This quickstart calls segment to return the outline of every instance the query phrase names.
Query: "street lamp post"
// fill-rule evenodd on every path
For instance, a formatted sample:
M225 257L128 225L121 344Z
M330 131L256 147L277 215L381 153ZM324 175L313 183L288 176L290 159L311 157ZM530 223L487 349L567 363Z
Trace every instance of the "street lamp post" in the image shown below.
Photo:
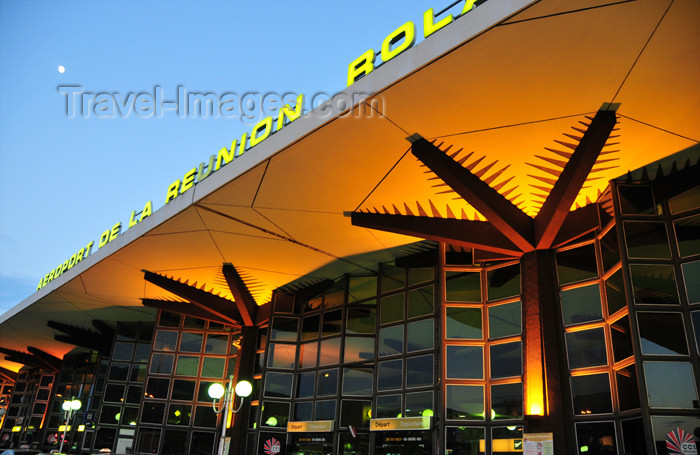
M220 441L217 454L222 455L225 447L226 435L226 426L228 419L228 415L229 411L235 414L241 409L244 399L252 394L252 384L248 381L239 381L233 388L233 375L231 375L226 383L226 389L221 383L215 383L210 386L208 390L209 396L214 400L212 403L214 411L217 414L224 412ZM236 410L230 409L235 401L236 396L242 397ZM220 408L217 410L217 400L223 397Z
M70 420L74 411L80 410L82 404L79 399L73 399L71 400L65 400L62 405L62 409L65 411L66 419L63 434L59 448L59 453L63 453L62 450Z

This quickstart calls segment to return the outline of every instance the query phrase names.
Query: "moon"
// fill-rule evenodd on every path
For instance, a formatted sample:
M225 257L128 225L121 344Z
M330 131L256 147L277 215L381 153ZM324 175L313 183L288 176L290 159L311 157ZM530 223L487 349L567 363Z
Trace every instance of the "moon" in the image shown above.
M65 72L65 67L63 65L59 65L58 68L58 72L62 74Z

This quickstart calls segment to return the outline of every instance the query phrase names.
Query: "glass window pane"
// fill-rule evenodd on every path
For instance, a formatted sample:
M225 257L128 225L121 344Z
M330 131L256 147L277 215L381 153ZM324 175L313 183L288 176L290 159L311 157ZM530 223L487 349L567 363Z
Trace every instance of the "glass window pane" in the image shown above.
M371 396L374 374L374 369L369 367L364 368L345 368L343 371L343 384L342 391L343 395L362 396Z
M408 318L426 315L430 315L434 314L434 286L429 286L410 291L408 295Z
M315 342L305 343L300 345L299 358L299 368L311 368L316 367L317 363L318 347L318 343L316 340Z
M208 334L206 339L206 343L204 351L208 354L227 354L229 336L225 334Z
M700 418L688 416L677 416L673 417L659 416L652 416L651 421L653 434L656 447L667 448L666 439L668 434L672 432L676 433L678 440L678 434L677 429L679 428L686 434L693 436L696 428L700 427ZM683 453L680 449L677 453ZM686 453L692 453L690 450ZM696 445L698 440L695 439ZM664 452L656 452L662 454Z
M338 334L341 332L342 324L342 310L335 310L323 314L322 336L325 337L331 335Z
M628 254L630 258L670 258L670 250L668 244L668 237L664 222L642 222L626 221L624 225Z
M696 346L700 348L698 341L700 333L700 311L693 311L692 313L691 311L691 316L693 324L694 331L696 343Z
M489 325L489 338L493 339L510 336L519 335L521 332L521 322L522 316L521 301L501 305L491 306L488 309Z
M298 318L280 317L275 317L273 320L272 327L270 331L270 339L277 341L288 341L293 342L297 341L298 322L299 324Z
M652 215L656 214L655 206L651 188L652 187L639 185L620 185L618 188L620 207L623 214L641 214Z
M597 329L584 330L578 332L566 333L566 339L569 362L570 369L606 365L607 361L604 332L604 328L595 328Z
M288 344L270 343L268 350L268 355L267 368L291 369L294 368L296 361L296 345Z
M456 454L483 455L484 453L480 447L480 442L485 439L484 428L464 427L447 427L445 431L446 435L445 447L448 454Z
M317 401L315 408L315 415L314 420L335 420L336 400L325 400L323 401Z
M201 352L203 337L202 333L186 333L182 333L180 344L180 351L185 352L190 352L197 353Z
M173 388L171 396L172 400L193 401L194 397L194 393L196 381L192 380L185 380L175 379L173 382Z
M146 453L157 454L158 452L161 429L152 429L144 428L139 430L138 447L138 451L141 453Z
M406 387L409 388L433 385L435 375L434 372L434 356L431 354L417 357L410 357L406 359Z
M114 402L119 403L123 402L125 394L125 386L118 384L108 384L105 390L105 393L103 398L105 402Z
M288 420L290 407L289 403L285 403L266 401L262 408L261 425L265 426L282 428L286 428Z
M385 390L398 389L402 388L403 382L402 383L403 375L403 360L401 359L388 361L379 362L377 371L378 379L378 390Z
M434 280L434 268L412 268L408 270L409 274L409 285L411 285Z
M495 385L491 386L492 416L493 420L520 419L523 417L523 390L522 383Z
M377 290L377 276L349 276L348 297L348 303L351 303L368 299L376 296Z
M200 406L195 407L195 413L194 426L201 427L216 428L217 424L217 415L214 411L211 406Z
M402 412L401 395L381 395L377 397L377 418L395 418L401 416Z
M687 293L688 301L691 304L696 303L700 303L700 261L690 262L691 263L682 264L682 271L684 278L685 285Z
M629 322L629 316L626 315L610 325L610 329L613 349L614 362L618 362L627 358L633 355L633 351L630 327Z
M372 360L374 359L375 341L375 337L355 337L349 336L345 338L344 362L354 362Z
M584 323L602 319L602 314L600 292L599 286L596 282L595 284L562 291L561 296L564 324L569 325Z
M644 362L644 368L650 407L679 408L690 409L697 408L698 404L698 397L691 364L684 362Z
M177 345L177 341L178 333L173 331L166 331L160 330L157 332L156 339L154 345L154 350L161 351L175 351Z
M513 447L516 441L521 441L523 437L523 427L520 425L506 425L508 426L494 427L491 430L493 447L492 448L492 455L518 455L522 453L520 450Z
M150 374L172 374L174 361L174 355L170 354L153 354L150 367ZM128 372L128 366L127 369Z
M309 401L307 402L297 402L295 406L294 421L313 421L313 402Z
M637 314L642 354L673 355L689 355L682 315L678 313L641 312Z
M376 314L376 310L368 308L350 308L347 310L346 333L354 334L370 334L375 332Z
M483 346L470 346L448 345L445 346L446 358L446 377L453 379L483 379Z
M192 410L192 405L177 404L171 403L169 409L167 420L167 425L176 425L189 426Z
M484 420L484 390L483 386L462 385L452 385L448 384L446 387L446 419L473 420Z
M393 355L402 353L404 349L404 325L397 325L380 329L379 336L379 341L378 354L380 357Z
M457 302L481 302L481 283L480 272L447 271L445 274L446 300Z
M686 257L697 254L700 254L700 215L697 215L685 218L674 221L674 226L679 249L681 257Z
M605 271L609 270L620 261L619 245L617 235L617 231L615 225L601 238L600 243L603 267Z
M406 351L409 353L434 348L434 338L435 322L433 318L407 323L407 336Z
M312 371L310 372L299 373L297 376L296 395L297 398L310 398L314 396L315 387L315 383L316 373Z
M369 428L370 424L371 408L371 401L349 400L341 400L341 410L340 414L341 418L340 422L340 426L345 427L351 425L357 428Z
M625 454L643 454L648 453L647 450L645 440L645 432L643 422L641 418L633 418L635 419L622 420L621 423L624 451Z
M382 266L381 288L382 292L386 292L395 290L403 288L405 285L405 269L386 265Z
M161 424L163 420L165 413L165 403L145 402L142 408L141 422L148 423L154 423Z
M202 319L186 316L183 322L183 328L190 329L204 329L206 325L206 320Z
M177 360L177 364L175 374L182 376L197 376L199 367L199 357L195 356L190 356L180 355Z
M400 321L404 319L404 294L400 293L392 296L381 298L381 319L380 323L383 324Z
M608 278L605 282L605 288L608 311L608 315L611 315L623 308L627 307L626 297L622 273L622 268Z
M608 374L592 374L594 375L576 376L571 378L571 382L574 407L574 414L581 415L607 413L612 413L612 403L611 399L609 378Z
M313 315L302 319L302 332L301 336L302 340L307 340L314 339L318 338L319 334L320 320L320 315Z
M321 340L321 350L319 360L319 366L330 365L339 363L340 353L340 338L330 338L332 339Z
M338 390L338 368L333 368L335 369L320 370L318 376L318 396L327 396L336 395Z
M679 304L678 294L673 266L669 265L635 265L630 265L630 271L632 276L634 299L636 303L643 304Z
M700 207L700 186L699 186L673 197L669 199L669 203L672 213L675 214Z
M406 401L404 417L424 417L433 416L434 414L433 391L427 391L423 392L406 393Z
M172 327L179 327L181 318L180 314L167 312L168 311L160 311L159 326Z
M226 359L221 357L204 357L202 364L202 371L201 376L207 378L224 378L224 370L226 362Z
M518 296L520 293L520 264L513 265L492 270L487 273L488 291L488 300L492 301L504 298Z
M170 387L170 379L160 378L149 378L147 383L146 394L149 398L167 399Z
M291 398L292 379L293 375L290 373L268 372L265 376L264 396L268 397L287 398Z
M633 364L632 365L615 372L620 410L623 411L640 408L640 402L636 370Z
M482 328L482 314L480 308L446 307L446 338L451 339L482 339L483 335Z
M522 356L521 341L516 342L507 343L490 346L490 359L491 377L492 379L518 376L522 374Z
M590 244L581 247L556 253L557 267L560 285L561 285L597 277L597 270L594 244Z
M134 345L133 343L115 342L112 354L112 360L118 360L131 361Z
M580 453L617 454L617 448L614 422L593 422L591 423L577 423L576 428L577 446Z

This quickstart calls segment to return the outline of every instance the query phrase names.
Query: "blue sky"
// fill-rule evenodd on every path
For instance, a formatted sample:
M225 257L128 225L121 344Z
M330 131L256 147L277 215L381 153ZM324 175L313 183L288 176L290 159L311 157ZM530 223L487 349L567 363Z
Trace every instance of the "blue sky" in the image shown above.
M151 199L154 211L163 205L168 184L251 128L251 123L232 117L179 117L173 110L145 118L133 113L100 119L92 109L88 115L67 116L68 90L57 87L72 85L87 93L108 92L114 101L132 100L140 92L152 93L159 86L164 100L174 100L180 86L189 92L235 93L239 96L252 92L335 93L345 89L348 64L368 49L379 50L385 36L408 20L415 21L419 39L423 12L432 7L437 11L452 3L446 0L329 2L325 1L285 2L193 1L100 1L0 0L0 315L34 292L40 278L120 220L126 225L133 210L139 211Z

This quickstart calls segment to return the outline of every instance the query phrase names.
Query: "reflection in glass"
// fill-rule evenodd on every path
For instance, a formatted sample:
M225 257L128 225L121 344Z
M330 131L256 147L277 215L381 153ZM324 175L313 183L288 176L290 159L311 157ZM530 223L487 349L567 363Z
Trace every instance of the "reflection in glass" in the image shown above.
M483 379L483 346L470 346L448 345L445 346L446 358L446 377L453 379Z
M379 395L377 398L377 418L394 418L400 416L402 412L401 399L400 393L395 395Z
M483 386L463 385L452 385L448 384L446 387L446 419L455 419L484 420L484 391Z
M574 406L574 413L581 415L608 413L612 412L612 406L609 377L608 374L591 374L593 375L575 376L571 378L571 383Z
M647 354L670 355L689 355L688 346L686 341L685 332L682 315L679 313L641 312L637 315L642 353Z
M666 448L666 438L669 433L677 428L680 428L687 432L693 434L696 428L700 427L700 418L688 416L677 416L673 417L659 416L652 416L651 419L652 428L654 439L656 446Z
M580 454L586 452L590 454L617 454L617 449L615 427L614 422L602 422L576 423L577 446Z
M325 400L321 401L317 401L315 407L315 415L314 420L334 420L335 416L336 400Z
M380 323L384 324L403 320L404 316L404 293L397 294L387 297L381 298L380 315L381 319Z
M446 427L445 431L446 441L445 445L446 453L457 454L466 454L483 455L484 453L480 448L480 441L484 440L484 428L464 427Z
M580 247L565 251L557 252L556 257L559 282L561 285L584 280L597 277L597 270L594 244L588 244Z
M519 419L523 417L523 390L522 383L515 383L513 384L492 385L491 388L492 415L494 420Z
M338 368L333 368L335 369L320 370L318 374L318 396L329 396L337 394L338 386Z
M271 343L269 346L267 367L270 368L289 369L293 369L296 362L296 345L288 344Z
M327 312L323 315L322 336L325 337L331 335L338 334L341 332L342 320L342 310L335 310Z
M610 329L613 348L613 352L614 362L618 362L633 355L633 351L630 327L629 322L629 316L626 315L610 325Z
M228 342L228 335L224 334L208 334L206 340L205 353L210 354L227 354Z
M224 370L226 362L226 359L222 357L204 357L202 363L202 369L201 376L208 378L224 378ZM230 361L233 365L234 360Z
M493 339L510 336L519 335L521 332L521 320L522 316L521 301L501 305L491 306L488 309L489 325L489 338Z
M419 316L434 314L434 286L429 286L410 291L408 295L408 317L411 318Z
M694 188L669 199L670 208L672 213L675 214L700 207L700 185Z
M520 294L520 264L511 265L492 270L487 273L488 293L488 301L492 301L505 298L517 296Z
M175 374L181 376L198 376L199 362L199 357L195 356L190 356L180 355L177 360L177 364Z
M445 274L446 300L457 302L481 302L481 285L480 272L469 272L447 271Z
M429 349L433 349L434 345L434 336L435 324L433 318L411 322L407 324L407 337L406 350L408 353Z
M173 331L168 331L160 330L157 332L156 339L154 345L154 350L161 351L175 351L176 349L178 333Z
M289 398L291 397L292 380L292 373L267 372L265 376L265 385L264 394L266 397Z
M651 187L639 185L620 185L618 188L620 208L623 214L637 214L652 215L656 214L656 211L653 197Z
M288 420L290 407L289 403L267 401L262 405L261 425L266 426L286 428Z
M169 409L167 420L167 425L175 425L188 426L190 422L190 418L192 413L192 406L188 405L171 403Z
M699 311L695 311L691 312L691 316L695 335L696 344L700 349L700 346L698 346L698 338L700 334L700 309Z
M180 346L180 351L185 352L199 353L202 349L203 335L202 333L190 333L184 332L181 337Z
M336 338L326 339L321 341L321 350L319 360L319 366L331 365L339 363L340 351L340 343L341 339L337 337Z
M351 425L357 428L369 428L370 424L371 408L371 401L349 400L342 400L341 403L340 422L340 426L345 427Z
M598 283L595 284L562 291L561 296L563 316L565 325L577 324L594 321L602 319L602 314L600 292Z
M688 303L692 304L695 303L700 303L700 261L693 262L682 264L682 270L688 298Z
M411 285L434 280L434 268L412 268L407 271L409 271L409 285Z
M406 358L406 387L409 388L433 385L434 377L434 357L432 353L428 355Z
M318 338L319 334L320 320L320 315L313 315L302 319L302 331L301 336L302 340L307 340L314 339Z
M295 342L297 339L298 324L299 322L297 318L281 317L275 317L273 320L272 327L270 331L270 339L277 341L286 341Z
M675 408L691 409L698 408L698 398L691 364L686 362L644 362L644 366L649 404L652 407ZM670 381L672 377L672 386L670 386Z
M402 388L403 370L403 362L402 358L397 360L385 361L379 363L377 372L378 376L378 390L389 390Z
M342 391L343 395L364 396L371 396L374 374L373 368L367 367L363 368L345 368L343 371L343 382Z
M299 368L314 368L317 364L318 346L318 342L311 342L309 343L305 343L300 345L299 358Z
M315 388L315 383L316 373L313 371L309 372L305 372L297 374L296 395L297 398L309 398L313 397Z
M405 285L405 269L401 268L384 265L382 268L381 285L381 289L382 293L399 289L403 288Z
M423 392L406 393L406 407L404 417L421 417L425 415L433 415L434 410L433 397L433 391L427 391Z
M605 288L608 311L608 315L611 315L623 308L627 305L624 285L622 273L622 268L611 275L605 282Z
M700 254L700 215L696 215L674 221L674 226L679 249L681 257L686 257L697 254Z
M308 401L306 402L296 402L295 406L294 421L312 421L313 406L313 402Z
M482 339L482 323L481 308L452 307L446 307L446 338L457 339Z
M607 271L620 261L619 245L615 225L601 238L600 242L602 261L604 270Z
M376 314L376 310L369 308L350 308L347 310L346 333L355 334L369 334L375 332Z
M522 374L522 358L521 341L516 342L507 343L490 346L490 359L491 377L492 379L518 376Z
M570 369L606 365L607 361L605 345L604 328L597 328L582 331L566 333L566 341Z
M375 337L363 337L349 336L345 338L344 362L354 362L372 360L374 359L375 341Z
M665 224L662 222L647 222L625 221L624 227L628 253L630 258L656 258L665 259L670 258L670 252Z
M679 302L674 270L672 265L636 265L629 265L632 277L634 298L636 303L645 304L678 304Z
M620 410L623 411L640 408L640 403L636 371L634 365L631 365L615 372L617 384L618 398Z
M404 325L397 325L380 329L379 336L379 341L378 354L380 357L393 355L402 353L404 349Z
M377 276L349 276L348 297L348 303L351 303L364 300L376 296L377 290Z

